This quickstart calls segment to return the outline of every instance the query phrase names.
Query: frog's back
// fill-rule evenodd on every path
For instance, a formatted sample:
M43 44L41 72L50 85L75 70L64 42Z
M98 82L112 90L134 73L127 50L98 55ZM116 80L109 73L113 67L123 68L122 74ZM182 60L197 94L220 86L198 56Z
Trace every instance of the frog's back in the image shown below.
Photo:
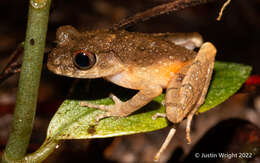
M121 31L115 34L115 38L113 42L113 50L124 66L124 72L108 77L107 79L117 84L118 85L132 89L143 89L149 85L159 85L163 88L166 88L168 83L175 73L178 73L183 66L190 64L197 54L193 51L188 50L183 47L177 46L175 44L159 38L152 37L148 34L138 33L132 33L124 31Z
M113 42L113 49L124 64L129 64L137 66L145 67L154 64L158 63L159 61L168 62L166 61L173 62L173 61L186 62L191 60L196 57L196 52L192 51L180 46L178 46L173 43L159 38L153 37L151 35L142 33L133 33L125 31L120 31L114 35L116 36Z

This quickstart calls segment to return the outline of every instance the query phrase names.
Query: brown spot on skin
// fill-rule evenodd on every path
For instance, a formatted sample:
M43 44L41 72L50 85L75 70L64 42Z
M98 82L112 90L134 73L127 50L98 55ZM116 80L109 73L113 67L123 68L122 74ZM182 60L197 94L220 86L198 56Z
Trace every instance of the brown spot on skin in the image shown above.
M182 60L184 62L188 61L188 59L185 55Z
M192 85L188 83L189 84L185 84L181 86L185 88L187 89L190 90L194 89L193 88L193 86Z
M196 61L192 63L192 65L196 65L200 66L201 65L200 61Z
M88 133L92 135L95 134L96 131L95 126L96 125L90 125L88 129L87 130Z
M137 47L140 49L138 50L144 51L145 49L145 47L141 46Z
M30 45L34 45L35 44L35 40L34 39L30 39Z
M177 79L175 79L179 82L182 82L183 78L184 80L185 74L183 74L179 73Z

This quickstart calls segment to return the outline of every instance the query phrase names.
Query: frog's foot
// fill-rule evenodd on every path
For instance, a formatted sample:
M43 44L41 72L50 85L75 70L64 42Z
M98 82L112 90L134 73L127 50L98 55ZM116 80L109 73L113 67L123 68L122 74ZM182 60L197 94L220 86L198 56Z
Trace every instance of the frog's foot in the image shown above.
M82 102L81 101L80 106L91 107L89 108L94 108L106 111L106 112L96 117L96 120L97 122L104 118L109 117L115 116L118 117L118 116L121 117L121 115L120 114L116 112L121 106L123 102L118 98L115 95L111 94L110 93L110 97L111 97L115 104L113 105L103 105L95 104L88 102Z
M166 104L165 99L164 101L163 99L161 103L165 108Z
M106 112L104 113L103 113L99 115L95 118L95 122L97 123L101 120L105 118L112 117L113 116L110 112Z
M115 103L116 104L124 103L120 100L120 99L113 94L112 93L108 96L111 98L112 98L112 99Z
M80 102L80 106L85 107L94 108L106 111L110 109L111 106L109 105L95 104L94 104L90 102Z
M191 128L191 124L193 117L197 110L197 108L193 110L192 111L187 117L186 132L186 139L189 145L191 142L191 138L190 134L191 136L190 132ZM155 120L160 117L166 118L168 116L164 113L157 113L153 115L152 118L154 120Z
M155 120L160 117L166 118L167 117L165 113L157 113L153 115L152 118L154 120Z
M80 102L80 106L94 108L106 111L111 111L113 107L114 108L118 106L122 104L120 103L123 103L121 100L114 95L112 94L110 94L110 96L114 102L116 104L112 105L106 105L98 104L94 104L90 102Z

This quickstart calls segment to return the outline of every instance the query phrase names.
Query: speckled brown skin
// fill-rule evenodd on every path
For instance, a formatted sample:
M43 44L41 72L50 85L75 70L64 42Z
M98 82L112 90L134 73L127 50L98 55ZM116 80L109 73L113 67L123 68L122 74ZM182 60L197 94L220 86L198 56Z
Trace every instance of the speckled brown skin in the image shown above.
M155 34L133 33L125 31L119 31L113 32L106 30L99 30L80 33L74 28L70 26L63 26L58 29L57 34L57 41L58 45L49 55L47 67L53 72L62 75L79 78L97 78L102 77L118 85L128 88L139 90L139 92L128 101L122 102L114 96L112 97L116 105L97 105L89 103L81 104L88 106L108 111L106 113L97 118L97 120L110 116L126 116L137 110L148 103L155 97L161 94L162 90L166 87L166 115L168 119L174 123L180 122L189 114L189 124L193 115L198 108L204 101L212 74L216 49L211 43L204 43L198 53L180 46L172 43L183 38L187 34L175 34L173 39L168 39L172 36L170 33L164 34ZM93 67L87 70L81 70L73 64L73 54L82 49L96 55L96 62ZM201 36L197 37L192 34L192 39L195 38L195 46L200 46L202 42ZM187 131L189 130L189 126L187 126ZM187 47L195 47L189 45Z
M160 60L178 61L183 62L191 60L196 56L196 53L159 38L152 37L148 34L138 33L132 33L125 31L112 32L105 30L99 30L81 33L80 33L74 28L70 26L63 26L58 29L57 34L57 40L58 46L50 53L48 61L48 66L50 70L55 72L55 73L67 76L81 78L93 78L104 77L108 75L112 75L123 69L121 69L118 65L129 66L127 65L138 67L146 67L156 63ZM75 67L72 61L73 52L81 49L84 49L95 54L99 59L95 68L88 71L82 71ZM97 71L94 74L94 69Z

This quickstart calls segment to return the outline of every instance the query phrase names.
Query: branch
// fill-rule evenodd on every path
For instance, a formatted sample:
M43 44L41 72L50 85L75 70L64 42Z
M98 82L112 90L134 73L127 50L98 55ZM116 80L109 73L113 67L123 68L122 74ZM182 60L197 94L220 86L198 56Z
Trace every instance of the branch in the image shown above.
M136 14L135 15L122 20L118 23L113 25L110 29L112 30L116 30L123 29L127 27L137 23L143 21L150 19L150 18L165 14L171 12L176 11L189 7L197 6L198 5L205 4L211 2L218 1L216 0L175 0L175 1L159 5L155 7L144 11Z
M36 108L37 98L43 59L44 51L48 20L50 4L51 4L51 0L30 0L29 6L29 10L27 28L25 41L24 46L24 53L18 88L16 104L12 125L12 129L8 139L4 154L5 157L2 158L2 162L9 162L4 158L9 158L12 160L20 160L25 156L26 152L29 142L33 126L34 119Z
M227 0L223 5L219 13L219 16L217 18L218 21L220 21L223 14L223 12L227 6L228 6L231 1L232 0Z
M53 151L59 147L60 141L56 140L48 139L44 141L44 142L38 150L33 153L26 155L26 156L19 160L13 160L9 158L4 152L3 156L4 157L6 162L15 163L25 163L40 162L44 161Z
M5 66L0 74L0 85L9 77L16 73L20 72L21 70L21 62L22 62L21 60L24 48L22 47L24 46L23 43L19 45L11 55L8 62L7 61L7 65Z

